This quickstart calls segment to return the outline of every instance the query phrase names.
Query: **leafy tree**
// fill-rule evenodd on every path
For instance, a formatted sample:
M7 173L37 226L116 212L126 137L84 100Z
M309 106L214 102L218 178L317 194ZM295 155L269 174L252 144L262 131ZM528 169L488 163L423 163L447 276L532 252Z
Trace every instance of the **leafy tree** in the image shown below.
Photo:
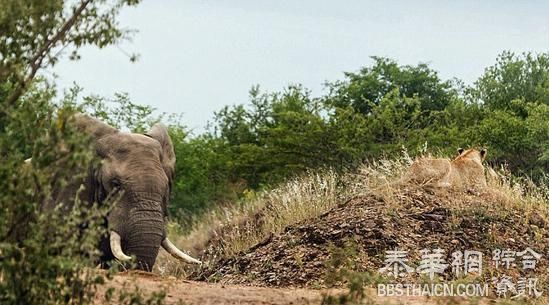
M374 63L372 67L365 67L356 73L346 72L344 81L339 81L327 84L331 93L326 102L337 107L345 107L350 106L364 114L370 114L374 106L380 103L387 94L398 88L399 97L413 98L418 97L420 104L420 109L424 111L443 110L448 104L456 93L448 81L441 81L436 71L429 68L427 64L420 64L416 66L399 66L394 60L373 56Z
M484 117L479 123L475 139L492 149L494 161L509 164L512 170L537 177L546 173L549 168L547 148L549 144L549 129L547 124L549 97L549 53L534 54L526 53L518 56L510 52L503 52L498 58L496 64L486 69L484 73L470 90L468 98L484 106Z
M426 149L453 156L457 147L483 146L489 149L489 158L492 163L508 163L515 172L538 176L547 171L548 150L547 105L547 54L527 54L519 57L504 51L494 66L487 68L485 74L470 88L457 82L443 81L428 65L402 66L389 59L374 57L374 64L355 73L346 73L344 80L328 84L329 94L318 98L311 97L310 92L301 86L291 86L280 92L262 93L257 86L251 89L249 104L223 108L216 116L212 132L198 141L186 140L183 159L200 161L196 155L205 156L206 171L195 163L186 165L188 171L207 178L195 180L191 174L184 192L187 198L193 198L193 194L203 194L194 202L205 202L222 198L221 193L229 192L234 199L246 187L255 189L275 184L306 169L328 166L343 169L362 159L374 159L400 151L404 147L414 155ZM226 188L213 188L204 184L213 182L225 184ZM192 142L197 148L188 149ZM238 184L243 187L227 187Z
M122 7L126 5L136 5L139 0L119 0L115 1L99 0L84 0L73 3L59 0L41 1L5 0L0 3L0 50L1 58L0 65L0 81L3 85L5 106L12 106L31 84L40 69L52 66L58 61L66 48L72 49L71 58L78 59L77 49L85 45L95 45L101 48L117 42L121 39L128 37L129 31L121 29L118 25L115 18Z
M372 155L379 156L383 153L393 153L401 148L401 147L411 143L415 135L419 130L418 122L421 118L420 101L416 98L411 98L401 97L398 89L394 89L383 97L381 101L371 109L371 115L368 119L368 125L374 136L373 140L376 148Z
M547 119L549 116L549 104L535 104L533 105L528 105L528 116L526 120L527 129L528 129L527 135L530 139L531 143L536 143L536 154L539 170L546 174L549 170L549 120Z
M52 106L49 100L51 96L40 89L31 88L20 100L21 106L9 116L14 119L4 124L4 132L0 134L0 154L4 157L0 167L0 186L3 190L0 199L0 272L2 279L0 283L0 300L2 304L60 304L87 303L93 300L92 287L102 279L86 271L85 267L91 267L93 258L98 256L96 245L99 235L104 233L100 229L107 208L100 208L92 203L80 202L76 199L66 202L68 209L58 209L51 211L41 210L42 206L65 188L69 181L82 178L93 159L93 155L86 145L87 140L75 135L66 123L68 116L71 112L70 108ZM21 150L33 152L32 164L23 163L25 155Z
M469 103L460 98L455 98L444 110L431 113L431 122L422 132L422 139L417 140L427 144L427 149L434 149L439 151L446 155L454 155L457 147L465 147L478 146L485 143L479 142L478 133L478 126L485 114L485 112L481 104L475 103Z
M236 201L238 196L247 185L238 185L238 180L229 179L231 160L225 144L220 140L207 135L191 138L187 137L187 133L182 128L175 128L171 126L170 132L176 155L176 175L173 188L173 196L170 206L170 213L184 227L190 224L199 215L211 209L216 205L230 204Z
M327 164L331 154L326 153L326 149L334 146L326 133L326 124L319 111L320 105L314 100L310 98L310 94L301 87L290 87L280 94L272 94L269 101L270 107L269 116L264 125L259 127L260 145L261 152L256 157L254 163L261 163L266 170L261 177L263 181L279 181L292 172L300 172L308 168Z
M237 181L242 178L251 189L278 182L307 169L328 166L343 168L356 160L362 155L365 141L359 137L365 136L364 117L351 108L343 109L326 109L320 100L310 98L310 92L300 86L291 86L282 92L269 94L261 93L257 87L251 90L251 107L247 110L242 104L231 108L227 107L216 114L216 126L214 136L219 138L225 145L230 156L229 181Z
M507 51L498 56L495 65L487 68L482 76L475 82L475 86L471 89L470 94L472 99L485 104L489 109L498 110L510 110L523 117L527 115L526 110L518 104L512 102L518 99L528 103L536 103L549 104L549 53L534 54L530 53L526 53L521 56L515 54Z
M67 121L74 109L73 102L56 104L54 86L38 76L41 70L53 66L67 50L73 50L72 57L77 58L77 49L87 44L102 47L115 43L126 36L127 32L119 27L115 17L123 6L138 4L135 0L114 1L98 0L67 1L55 0L36 1L18 0L2 0L0 4L0 138L0 187L2 191L0 198L0 304L86 304L93 300L92 287L102 280L89 272L92 260L87 258L96 256L95 243L101 231L90 228L98 228L105 211L90 203L74 201L68 209L58 209L48 212L42 211L40 207L66 186L67 182L86 174L93 155L90 151L85 138L75 136ZM32 155L32 164L27 164L22 161Z
M521 100L514 100L511 104L514 109L524 108L526 115L526 119L510 110L498 110L490 111L480 123L477 129L477 140L486 144L492 151L494 161L507 164L517 173L523 173L536 178L546 173L549 168L549 160L547 159L549 144L549 121L546 120L549 116L549 105L538 103L531 103L527 104Z
M369 157L369 152L373 151L374 136L371 132L368 123L368 118L350 107L340 108L329 109L329 114L327 118L327 129L326 134L328 134L334 149L330 151L331 160L329 165L337 169L344 169L353 166L357 161L361 161L365 158Z

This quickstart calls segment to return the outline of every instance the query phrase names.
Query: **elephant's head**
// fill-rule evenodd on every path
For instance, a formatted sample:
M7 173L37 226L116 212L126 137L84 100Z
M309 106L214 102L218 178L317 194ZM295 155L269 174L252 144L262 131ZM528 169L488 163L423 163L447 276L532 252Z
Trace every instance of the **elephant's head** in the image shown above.
M173 256L186 262L201 263L177 249L167 238L165 229L167 216L167 206L174 174L175 156L172 143L165 127L160 124L155 124L147 134L138 134L122 132L100 121L82 114L78 114L74 117L77 128L90 136L101 161L99 166L93 169L88 181L91 199L99 203L109 202L113 197L115 203L107 217L109 236L102 243L101 247L104 253L103 259L129 260L131 255L136 256L138 268L150 271L154 264L161 245Z

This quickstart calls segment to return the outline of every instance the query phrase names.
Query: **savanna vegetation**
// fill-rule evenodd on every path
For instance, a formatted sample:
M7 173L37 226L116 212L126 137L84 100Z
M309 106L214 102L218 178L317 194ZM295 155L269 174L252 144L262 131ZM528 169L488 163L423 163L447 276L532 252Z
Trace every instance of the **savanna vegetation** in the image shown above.
M519 55L504 51L474 84L465 86L462 82L441 80L436 71L426 65L404 66L391 59L373 57L373 64L351 73L345 73L344 79L326 84L328 94L314 98L304 86L291 86L279 92L263 92L257 87L250 89L250 101L246 104L225 107L216 113L211 129L206 133L192 137L177 137L178 177L172 208L173 215L184 225L190 221L189 217L210 209L215 205L229 205L245 193L274 186L309 169L330 168L338 171L354 168L357 164L395 155L404 149L413 156L426 151L453 156L457 147L477 146L488 148L488 162L496 167L507 166L516 176L528 176L539 182L547 175L549 160L549 53ZM184 131L179 130L177 135L185 135Z
M529 177L544 184L549 164L549 53L501 53L496 60L473 84L464 84L458 80L443 80L428 64L402 65L392 59L374 57L371 64L326 84L326 94L316 97L302 85L292 85L277 92L263 92L258 85L251 88L247 103L223 108L216 112L208 130L200 134L191 134L185 126L185 117L171 114L158 115L152 107L133 104L128 94L120 93L112 97L82 96L79 87L64 93L56 91L55 81L41 74L61 59L79 59L78 48L91 45L102 48L128 38L131 33L117 24L117 13L125 6L138 5L136 0L98 1L45 1L3 0L0 6L0 190L0 304L85 304L91 300L90 288L104 280L87 272L92 257L96 256L95 241L101 232L95 229L107 211L89 203L76 202L71 211L53 211L47 214L40 213L39 207L79 171L84 175L89 163L94 161L85 140L74 136L66 121L73 111L86 112L115 126L138 132L161 120L169 125L177 159L176 175L170 209L172 220L181 230L189 230L197 217L219 207L235 207L244 198L253 198L258 191L273 188L292 192L290 180L310 170L325 170L329 177L343 171L352 171L360 164L391 157L405 150L412 155L428 151L449 155L458 147L481 146L488 149L488 161L495 166L504 165L516 176ZM31 157L32 167L25 165L24 160Z

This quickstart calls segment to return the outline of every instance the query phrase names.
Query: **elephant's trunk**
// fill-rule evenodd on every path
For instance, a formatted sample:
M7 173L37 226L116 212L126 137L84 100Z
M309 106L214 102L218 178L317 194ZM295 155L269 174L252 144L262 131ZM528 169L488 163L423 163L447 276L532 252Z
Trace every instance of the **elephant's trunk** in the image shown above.
M157 257L160 245L165 236L164 221L164 215L160 201L143 198L143 196L139 196L139 202L135 207L131 209L128 219L128 230L125 237L124 252L130 255L135 255L136 258L137 268L142 269L147 271L151 271Z

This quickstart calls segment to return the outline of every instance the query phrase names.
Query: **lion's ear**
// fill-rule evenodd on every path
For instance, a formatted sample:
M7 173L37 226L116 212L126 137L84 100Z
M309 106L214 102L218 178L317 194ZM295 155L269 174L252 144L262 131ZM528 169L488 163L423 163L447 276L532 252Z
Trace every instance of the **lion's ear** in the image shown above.
M480 153L482 161L483 160L484 160L486 156L487 152L486 149L481 149Z
M458 148L457 151L458 151L458 155L461 155L464 151L464 149L462 148Z

